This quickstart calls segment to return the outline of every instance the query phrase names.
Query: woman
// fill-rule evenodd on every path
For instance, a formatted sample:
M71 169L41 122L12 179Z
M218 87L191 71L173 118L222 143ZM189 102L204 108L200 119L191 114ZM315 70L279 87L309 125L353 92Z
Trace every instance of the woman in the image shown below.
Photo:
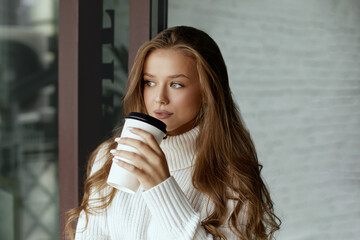
M133 129L132 132L142 137L146 143L128 138L114 141L116 136L100 145L90 158L82 205L68 212L67 224L70 230L71 221L79 216L75 239L272 239L275 231L279 229L280 221L274 213L273 206L269 193L260 175L261 166L258 162L254 145L231 96L226 67L220 51L216 43L204 32L191 27L180 26L165 30L140 48L129 76L127 93L124 100L124 108L125 114L132 112L146 113L167 123L168 136L159 146L151 135L139 129ZM141 183L140 189L133 195L113 189L106 182L114 155L132 159L133 165L118 160L117 164L135 175ZM136 148L141 154L135 154L124 151L114 150L119 142Z

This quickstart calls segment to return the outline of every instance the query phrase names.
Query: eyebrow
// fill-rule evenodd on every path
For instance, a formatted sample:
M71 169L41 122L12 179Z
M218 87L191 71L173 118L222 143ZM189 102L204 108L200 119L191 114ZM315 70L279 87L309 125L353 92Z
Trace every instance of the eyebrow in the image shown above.
M176 74L168 76L168 77L172 79L181 78L185 78L190 79L189 77L183 74ZM152 78L156 77L155 76L149 73L145 73L142 75Z
M148 73L145 73L142 75L153 78L155 76Z
M177 74L169 76L169 78L175 79L178 78L185 78L189 79L189 77L183 74Z

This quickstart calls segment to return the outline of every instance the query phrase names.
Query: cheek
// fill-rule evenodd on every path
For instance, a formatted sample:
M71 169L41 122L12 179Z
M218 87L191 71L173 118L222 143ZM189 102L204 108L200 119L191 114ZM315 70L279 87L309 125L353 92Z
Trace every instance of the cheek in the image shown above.
M201 100L200 93L198 92L190 92L188 93L180 96L176 96L174 100L173 101L177 103L176 106L184 110L184 112L188 113L189 114L195 114L197 113L199 109L201 104Z
M149 110L148 108L150 107L151 99L151 93L150 95L149 90L144 90L143 93L143 97L145 105L147 111Z

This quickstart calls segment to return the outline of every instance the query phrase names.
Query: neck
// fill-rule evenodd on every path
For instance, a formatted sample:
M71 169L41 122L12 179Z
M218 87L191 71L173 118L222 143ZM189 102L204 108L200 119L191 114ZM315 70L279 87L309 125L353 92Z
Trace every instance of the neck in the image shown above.
M195 118L188 122L176 129L171 131L167 132L167 136L173 136L180 135L191 130L192 129L197 126L198 122L196 116Z
M173 171L186 168L192 166L196 158L196 141L199 131L199 127L195 127L189 131L180 135L170 136L166 139L161 142L160 146L164 153L166 157L170 172Z

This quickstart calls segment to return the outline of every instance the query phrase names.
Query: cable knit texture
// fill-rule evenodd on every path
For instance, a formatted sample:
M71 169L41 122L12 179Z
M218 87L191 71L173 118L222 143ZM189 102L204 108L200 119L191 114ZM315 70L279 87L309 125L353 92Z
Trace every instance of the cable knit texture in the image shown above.
M160 184L146 191L140 187L135 194L131 194L120 191L118 191L110 206L105 210L98 213L89 215L89 221L86 229L85 226L85 213L81 213L78 221L76 239L81 240L85 239L90 240L104 240L110 239L114 240L127 239L131 240L144 239L165 240L210 239L214 239L201 225L201 220L207 217L213 206L206 195L202 194L194 188L191 182L192 167L196 157L195 148L195 143L199 128L194 128L188 132L177 136L171 136L164 140L160 145L166 156L171 175L169 178ZM93 172L100 168L104 162L104 152L100 151L95 161L93 168ZM224 226L220 230L230 239L236 239L228 227ZM91 199L95 199L102 195L100 193L91 193ZM94 205L99 204L95 201L90 202Z

